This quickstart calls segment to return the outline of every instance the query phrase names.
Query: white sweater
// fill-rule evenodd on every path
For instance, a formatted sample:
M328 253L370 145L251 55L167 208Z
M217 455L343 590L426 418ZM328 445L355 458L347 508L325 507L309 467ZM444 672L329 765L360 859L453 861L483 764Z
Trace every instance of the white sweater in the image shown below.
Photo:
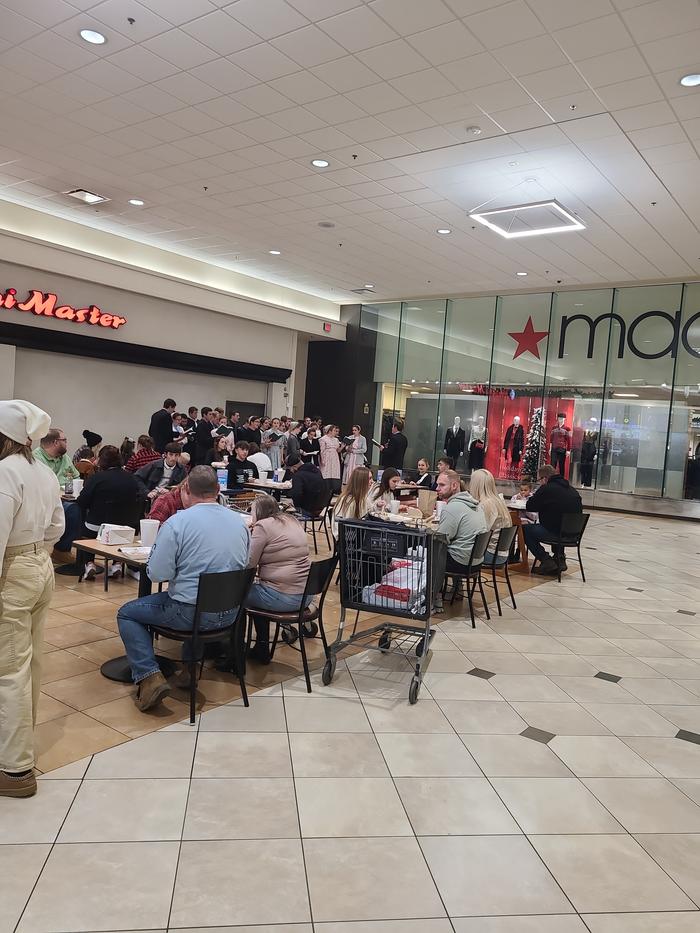
M40 542L49 548L58 541L64 530L65 520L57 478L49 468L40 462L29 463L22 455L13 454L0 461L0 566L3 560L6 548Z

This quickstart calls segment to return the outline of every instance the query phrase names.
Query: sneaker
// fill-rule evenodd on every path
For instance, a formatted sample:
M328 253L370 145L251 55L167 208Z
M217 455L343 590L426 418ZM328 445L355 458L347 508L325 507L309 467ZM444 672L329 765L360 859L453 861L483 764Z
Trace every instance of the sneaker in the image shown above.
M131 578L137 581L141 580L140 579L140 572L131 567L127 566L126 569L126 575Z
M121 577L122 565L119 563L115 563L113 562L110 567L109 574L110 579L112 578Z
M139 682L137 686L137 692L135 698L135 703L138 709L142 711L148 710L158 705L162 699L170 694L171 688L161 672L158 671L151 674Z
M94 562L91 561L86 563L85 567L84 576L84 580L89 581L94 580L97 574L97 568Z
M37 782L33 771L30 770L27 774L21 775L10 774L4 771L0 771L0 796L20 798L33 796L37 791Z

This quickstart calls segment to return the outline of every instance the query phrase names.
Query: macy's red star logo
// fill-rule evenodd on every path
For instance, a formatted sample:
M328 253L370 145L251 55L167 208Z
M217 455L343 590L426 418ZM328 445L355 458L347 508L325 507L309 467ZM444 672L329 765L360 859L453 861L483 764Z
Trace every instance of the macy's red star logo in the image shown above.
M536 359L541 359L538 345L541 340L548 336L549 331L544 331L540 332L535 330L531 316L529 316L523 332L509 332L508 335L516 341L517 345L513 358L514 360L526 352L530 352Z

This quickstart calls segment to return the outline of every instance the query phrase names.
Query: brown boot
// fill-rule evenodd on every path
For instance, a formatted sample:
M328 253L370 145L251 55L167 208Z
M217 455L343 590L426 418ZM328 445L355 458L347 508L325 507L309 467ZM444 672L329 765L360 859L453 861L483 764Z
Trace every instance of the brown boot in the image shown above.
M162 699L170 694L171 688L161 672L157 671L142 680L138 684L135 699L135 703L138 709L142 711L148 710L158 705Z
M33 796L37 791L37 782L33 771L21 776L16 776L0 770L0 796L21 798Z
M51 559L54 564L72 564L76 560L72 550L64 551L59 551L54 548L51 553Z
M189 666L185 665L180 671L169 680L170 685L180 690L189 691L190 687L190 675ZM198 669L195 672L195 686L199 680Z

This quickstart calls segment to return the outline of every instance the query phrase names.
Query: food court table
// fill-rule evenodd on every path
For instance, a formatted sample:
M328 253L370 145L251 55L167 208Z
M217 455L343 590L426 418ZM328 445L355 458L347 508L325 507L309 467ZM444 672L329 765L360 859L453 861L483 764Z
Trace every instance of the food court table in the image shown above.
M523 525L521 519L522 514L526 509L526 502L519 503L511 501L506 503L510 513L513 525L517 527L517 535L518 547L520 555L520 561L508 565L510 570L529 573L530 569L527 554L527 549L524 538Z
M77 561L80 562L82 555L102 557L105 561L105 583L107 583L110 561L117 561L139 571L139 597L150 595L152 590L151 582L146 572L147 556L128 556L120 550L120 546L103 544L95 539L81 539L74 542L77 555ZM112 659L104 663L100 669L102 675L111 680L126 683L132 683L131 669L127 657L123 655ZM157 656L158 662L165 676L169 676L175 671L175 666L172 660L161 656ZM138 540L128 547L139 547Z

